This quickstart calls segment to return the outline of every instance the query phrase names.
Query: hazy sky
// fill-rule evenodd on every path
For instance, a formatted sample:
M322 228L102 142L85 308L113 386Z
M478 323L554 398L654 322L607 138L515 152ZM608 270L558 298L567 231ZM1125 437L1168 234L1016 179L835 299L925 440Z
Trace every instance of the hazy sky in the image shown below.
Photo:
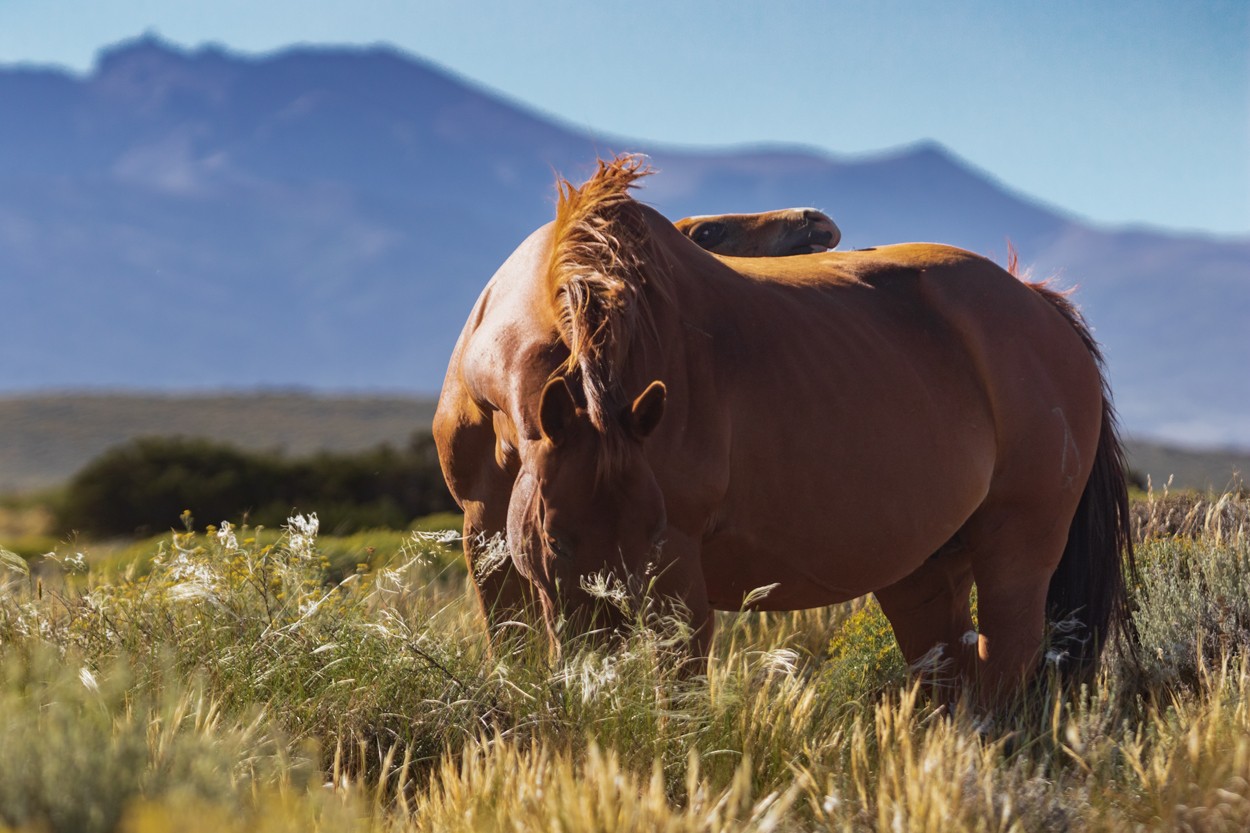
M480 0L352 0L0 0L0 62L54 63L89 70L99 47L152 30L183 46L212 42L252 53L297 43L392 43L577 126L623 136L698 145L776 142L811 144L838 154L864 153L932 137L1012 187L1099 222L1148 224L1225 233L1250 234L1250 0L1175 0L1003 2L926 1L786 2L774 0L631 0L627 2Z

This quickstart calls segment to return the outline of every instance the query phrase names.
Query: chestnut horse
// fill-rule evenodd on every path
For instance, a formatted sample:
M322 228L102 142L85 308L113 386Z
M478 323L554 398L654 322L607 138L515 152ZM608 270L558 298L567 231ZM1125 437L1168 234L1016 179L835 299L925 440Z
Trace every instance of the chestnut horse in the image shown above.
M627 588L648 582L661 597L676 599L692 625L691 653L706 657L716 610L739 610L752 589L752 610L815 608L875 593L909 664L927 658L936 646L984 692L1013 687L1037 667L1047 621L1062 621L1068 672L1092 671L1104 642L1125 614L1124 563L1131 563L1122 455L1096 345L1075 309L1059 293L1018 279L986 259L949 246L914 244L781 258L721 259L699 248L656 211L632 199L629 189L646 172L634 157L605 162L580 189L563 182L555 221L533 233L502 265L482 293L454 350L435 417L435 436L447 484L465 512L465 553L489 622L499 626L536 598L554 641L561 617L577 628L612 622L584 615L596 605L587 578L610 572ZM969 590L978 587L979 633L969 617Z
M724 256L747 257L766 257L816 253L835 248L841 239L841 232L831 218L816 209L798 208L751 214L706 215L686 218L674 222L675 227L704 249Z

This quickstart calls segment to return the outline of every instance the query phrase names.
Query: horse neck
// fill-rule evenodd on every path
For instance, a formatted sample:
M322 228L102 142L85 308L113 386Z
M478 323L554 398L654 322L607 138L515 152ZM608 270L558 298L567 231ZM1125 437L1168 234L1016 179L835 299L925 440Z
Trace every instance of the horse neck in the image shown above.
M731 311L725 310L722 295L734 291L734 279L741 283L740 277L713 256L701 250L664 220L664 225L656 229L654 241L668 268L665 296L653 298L656 346L647 348L644 369L632 375L644 385L655 378L668 384L668 403L665 410L687 410L682 400L707 381L690 378L714 366L716 346L714 334L721 328L717 317Z
M720 316L734 311L724 309L724 295L736 292L742 283L741 277L717 258L694 244L665 221L668 226L654 229L655 242L667 263L670 276L668 283L668 299L662 303L668 308L664 323L669 329L665 339L666 343L683 345L683 349L699 350L700 340L687 338L688 334L704 334L707 349L711 349L710 340Z

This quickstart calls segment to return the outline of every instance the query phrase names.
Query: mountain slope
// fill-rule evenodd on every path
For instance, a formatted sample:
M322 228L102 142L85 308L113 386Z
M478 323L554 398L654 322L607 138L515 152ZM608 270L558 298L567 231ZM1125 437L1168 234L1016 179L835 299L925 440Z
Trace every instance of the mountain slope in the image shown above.
M844 248L913 240L947 241L1004 260L1009 238L1040 277L1055 273L1072 286L1106 347L1123 420L1134 433L1192 442L1250 444L1250 241L1097 229L1006 190L937 145L926 143L870 158L837 159L798 149L693 152L577 133L390 49L299 49L254 59L209 49L186 53L149 38L114 47L87 77L29 68L0 68L0 306L9 313L0 334L0 391L121 387L177 390L298 385L321 390L438 390L451 346L478 291L515 245L552 215L554 169L577 179L598 156L619 150L649 150L659 171L639 194L669 216L814 204L832 213L844 231Z

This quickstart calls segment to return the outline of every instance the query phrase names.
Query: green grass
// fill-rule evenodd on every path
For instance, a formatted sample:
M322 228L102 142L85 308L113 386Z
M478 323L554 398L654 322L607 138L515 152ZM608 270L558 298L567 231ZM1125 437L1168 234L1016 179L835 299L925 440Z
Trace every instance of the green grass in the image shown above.
M1220 522L1249 507L1236 497L1183 536L1154 537L1140 547L1141 583L1133 590L1139 664L1112 651L1094 688L1068 698L1041 688L1023 707L991 717L963 703L951 712L910 687L887 626L874 603L795 613L723 615L707 678L685 681L675 673L676 622L642 622L612 651L574 643L554 662L538 633L501 657L489 654L456 543L430 535L388 531L313 540L298 521L285 530L215 529L164 535L102 557L86 546L80 566L69 549L29 573L20 559L0 561L0 829L71 831L651 831L824 830L992 831L1166 829L1245 830L1250 822L1250 548L1245 529ZM456 528L451 515L417 528Z

